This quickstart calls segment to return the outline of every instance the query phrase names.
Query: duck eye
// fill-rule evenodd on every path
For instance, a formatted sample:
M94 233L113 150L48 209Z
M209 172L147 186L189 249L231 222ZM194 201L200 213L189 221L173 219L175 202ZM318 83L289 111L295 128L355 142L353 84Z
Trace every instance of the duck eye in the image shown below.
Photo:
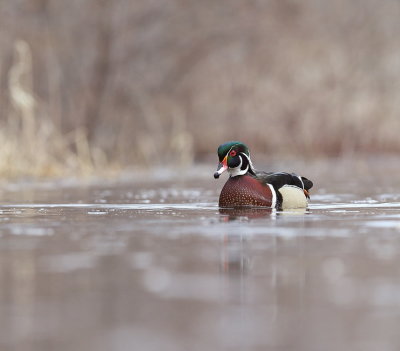
M235 150L231 150L229 154L231 157L232 157L236 156L237 152Z

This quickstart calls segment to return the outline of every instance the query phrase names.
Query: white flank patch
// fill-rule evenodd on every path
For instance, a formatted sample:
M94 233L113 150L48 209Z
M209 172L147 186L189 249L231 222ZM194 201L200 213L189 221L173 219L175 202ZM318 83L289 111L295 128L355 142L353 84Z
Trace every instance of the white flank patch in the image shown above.
M277 197L276 192L274 188L271 184L267 184L269 187L271 191L272 195L272 201L271 208L275 208L276 207L276 203Z

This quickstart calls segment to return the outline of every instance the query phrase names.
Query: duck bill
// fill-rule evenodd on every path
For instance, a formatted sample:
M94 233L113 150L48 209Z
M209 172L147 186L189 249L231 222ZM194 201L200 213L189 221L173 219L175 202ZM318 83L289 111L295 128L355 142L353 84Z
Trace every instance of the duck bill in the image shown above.
M222 173L228 169L227 160L227 155L223 160L223 161L218 164L217 170L214 174L214 178L217 179L219 178Z

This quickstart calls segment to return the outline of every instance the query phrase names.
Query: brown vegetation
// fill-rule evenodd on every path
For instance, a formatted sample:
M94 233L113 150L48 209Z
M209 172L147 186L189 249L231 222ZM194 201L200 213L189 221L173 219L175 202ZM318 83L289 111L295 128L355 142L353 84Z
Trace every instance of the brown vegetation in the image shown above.
M83 174L104 169L172 162L184 165L215 150L219 143L232 139L240 139L251 145L253 150L275 155L337 155L356 152L400 152L398 133L400 122L400 2L393 0L313 0L231 1L197 0L130 1L126 0L21 0L0 2L0 71L1 75L0 96L0 173L9 177L24 174L42 175Z

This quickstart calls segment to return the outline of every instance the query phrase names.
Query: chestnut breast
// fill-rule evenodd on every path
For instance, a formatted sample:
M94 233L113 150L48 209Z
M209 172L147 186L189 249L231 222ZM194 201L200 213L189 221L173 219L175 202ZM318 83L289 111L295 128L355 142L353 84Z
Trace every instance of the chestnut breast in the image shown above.
M269 186L261 183L253 177L248 175L244 175L242 176L230 177L222 189L219 200L219 206L222 207L251 206L258 206L271 207L273 195Z

